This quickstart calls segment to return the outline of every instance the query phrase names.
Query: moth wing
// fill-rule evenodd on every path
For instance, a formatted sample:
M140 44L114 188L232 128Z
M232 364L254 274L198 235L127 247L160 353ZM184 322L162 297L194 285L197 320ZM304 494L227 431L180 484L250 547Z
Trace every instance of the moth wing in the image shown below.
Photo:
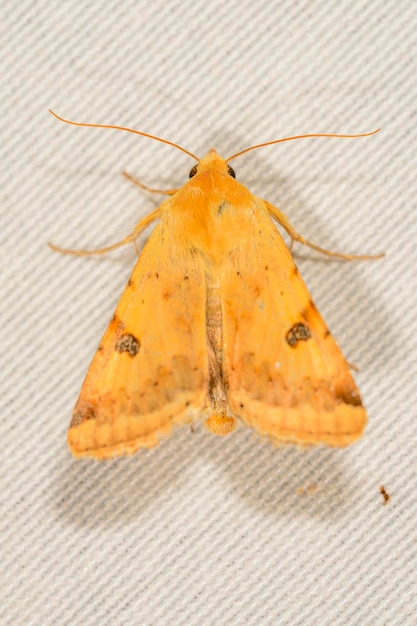
M136 265L115 312L89 368L73 415L68 434L68 443L74 456L92 456L99 459L135 452L138 448L154 446L176 426L189 422L206 404L208 383L205 314L205 277L200 258L185 243L180 246L172 234L175 224L167 227L162 220L155 228Z
M276 442L290 442L302 444L324 443L334 446L345 446L360 437L366 422L366 414L347 363L314 304L288 249L272 221L262 200L256 199L256 209L247 216L247 228L240 228L241 239L223 267L221 286L224 350L224 374L228 388L228 401L232 413L258 432Z

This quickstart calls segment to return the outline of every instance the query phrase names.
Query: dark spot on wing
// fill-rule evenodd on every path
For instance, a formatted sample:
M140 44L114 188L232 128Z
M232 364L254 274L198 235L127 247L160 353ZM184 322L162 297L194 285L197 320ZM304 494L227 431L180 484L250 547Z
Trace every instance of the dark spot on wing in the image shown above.
M311 313L313 312L313 313L317 311L317 309L313 301L310 299L306 307L301 311L301 315L302 317L305 321L309 321L311 317Z
M140 342L133 334L126 333L120 337L117 341L115 345L115 349L120 353L127 352L129 356L134 357L138 352L140 348Z
M70 425L70 428L77 426L88 420L95 419L96 417L96 412L95 407L91 405L88 405L74 411Z
M312 337L308 326L302 323L298 322L291 327L286 334L286 341L291 347L295 347L299 341L305 341Z
M341 402L348 405L355 406L362 406L362 402L358 392L354 390L341 389L336 391L335 396L336 401Z

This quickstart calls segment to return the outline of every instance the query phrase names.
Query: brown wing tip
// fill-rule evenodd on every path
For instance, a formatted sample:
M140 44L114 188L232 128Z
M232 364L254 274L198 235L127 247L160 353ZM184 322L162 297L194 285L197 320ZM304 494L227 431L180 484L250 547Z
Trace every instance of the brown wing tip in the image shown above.
M170 434L172 427L170 423L162 424L158 423L152 415L146 416L140 421L132 416L128 416L121 411L115 417L113 407L108 406L104 413L103 406L99 409L93 402L79 402L74 411L67 437L68 445L73 456L77 458L82 457L91 457L99 460L133 454L140 448L148 448L156 446L163 436Z
M274 443L291 443L306 446L322 444L333 447L344 447L358 440L362 435L365 428L367 419L365 409L350 398L351 402L345 403L340 399L338 404L334 405L331 410L318 410L308 404L300 404L293 406L273 406L257 401L248 402L242 401L240 407L245 407L236 410L243 421L261 435L266 437Z
M159 444L162 439L170 435L174 428L191 422L197 408L201 403L200 397L196 398L194 393L188 391L176 400L165 404L162 410L157 410L141 413L139 407L118 402L112 403L101 396L99 401L95 399L81 400L77 403L69 429L67 437L68 445L74 457L91 457L99 460L132 454L142 448L150 448Z
M82 437L79 432L75 429L70 428L68 432L67 441L72 455L76 458L92 458L98 460L110 459L122 456L134 454L141 448L150 448L156 446L160 441L160 437L153 433L147 437L143 437L125 441L103 443L99 444L98 442Z

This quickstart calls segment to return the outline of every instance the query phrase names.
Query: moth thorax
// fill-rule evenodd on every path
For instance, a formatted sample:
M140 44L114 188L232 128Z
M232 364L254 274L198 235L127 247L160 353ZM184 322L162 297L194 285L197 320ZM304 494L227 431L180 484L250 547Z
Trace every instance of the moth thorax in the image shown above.
M236 427L236 419L227 415L226 413L222 412L213 412L205 421L205 425L211 433L219 436L223 436L228 434L233 431Z

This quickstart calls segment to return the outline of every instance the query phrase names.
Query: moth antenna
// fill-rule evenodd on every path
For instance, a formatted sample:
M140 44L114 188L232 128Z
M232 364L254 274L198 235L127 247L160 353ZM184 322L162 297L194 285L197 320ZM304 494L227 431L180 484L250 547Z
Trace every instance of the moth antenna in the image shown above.
M313 138L321 137L342 138L354 138L365 137L373 135L379 132L382 128L379 128L371 132L359 134L336 134L326 133L308 134L292 136L270 141L252 146L245 149L227 158L225 161L227 163L236 158L248 152L259 148L268 146L284 142L298 139Z
M186 154L198 162L200 159L195 155L179 145L175 143L165 139L140 131L126 127L114 125L99 124L91 123L84 123L72 121L63 118L58 115L50 109L48 109L51 114L59 120L65 123L72 125L86 127L104 128L120 130L143 136L154 140L174 147L180 151Z

